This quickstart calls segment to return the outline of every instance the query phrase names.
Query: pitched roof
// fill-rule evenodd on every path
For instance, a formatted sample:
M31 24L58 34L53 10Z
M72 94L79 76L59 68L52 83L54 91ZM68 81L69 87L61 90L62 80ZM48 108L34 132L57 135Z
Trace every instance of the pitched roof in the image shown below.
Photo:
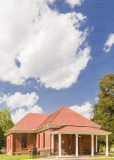
M54 131L54 128L52 132L59 131L61 131L65 132L63 131L72 132L84 132L82 133L87 132L85 133L89 132L93 133L91 132L96 133L102 133L107 134L105 133L110 134L112 133L107 131L106 131L95 128L89 127L82 127L70 126L67 126L63 127L59 129L55 129Z
M25 117L20 120L17 124L13 126L10 130L33 130L37 129L37 127L49 116L47 114L43 114L33 113L28 113Z
M93 122L79 114L65 106L63 107L49 115L40 125L38 128L43 126L47 124L59 124L68 125L72 125L83 126L100 127L99 125Z

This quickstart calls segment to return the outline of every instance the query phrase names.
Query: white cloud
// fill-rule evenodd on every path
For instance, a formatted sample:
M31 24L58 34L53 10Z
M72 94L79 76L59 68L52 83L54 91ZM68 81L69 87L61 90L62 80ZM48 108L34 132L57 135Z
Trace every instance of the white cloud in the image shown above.
M72 9L73 7L74 9L75 4L76 5L82 6L80 5L85 1L83 0L67 0L65 1L67 4L68 2Z
M25 80L31 77L35 79L42 84L47 88L54 88L56 89L67 88L77 81L79 75L81 70L85 69L90 58L90 48L85 41L88 34L88 30L86 28L83 32L79 30L80 25L84 22L86 17L79 13L73 13L59 14L56 10L52 10L48 7L47 2L52 3L55 1L53 0L25 0L21 1L17 0L11 0L9 1L5 0L0 2L0 50L0 80L5 81L9 81L13 84L24 84ZM20 68L16 64L17 59L20 62ZM81 3L81 1L78 2Z
M3 97L0 97L0 103L3 104L1 103L6 103L6 107L9 107L12 111L12 109L16 109L16 111L14 111L11 115L13 122L16 123L21 119L28 113L43 113L43 112L42 108L37 105L35 105L38 99L39 99L38 95L34 92L25 94L21 94L20 92L17 92L13 95L3 95Z
M114 43L114 33L110 34L106 42L105 42L103 50L108 53L109 52L111 48Z
M89 119L91 118L92 104L88 102L85 102L84 105L80 106L75 105L70 107L70 109L71 109L85 117Z
M37 101L39 99L38 95L34 92L33 92L29 94L30 93L24 94L19 93L21 92L17 92L13 95L4 95L2 99L2 97L0 97L0 103L4 103L2 102L6 103L6 106L9 107L11 108L9 109L20 108L24 106L28 107L26 108L31 108Z
M26 110L23 108L21 108L17 109L15 113L11 114L12 120L15 124L19 121L26 115L29 113L43 113L43 111L41 107L38 107L37 105L35 106L30 109Z
M97 97L96 96L95 101L98 101L100 99Z
M11 113L12 120L15 124L19 121L28 113L30 113L23 108L19 108L21 109L16 110L16 112L12 114Z
M30 112L33 113L43 113L43 111L41 107L38 107L38 105L36 105L32 108L31 108Z

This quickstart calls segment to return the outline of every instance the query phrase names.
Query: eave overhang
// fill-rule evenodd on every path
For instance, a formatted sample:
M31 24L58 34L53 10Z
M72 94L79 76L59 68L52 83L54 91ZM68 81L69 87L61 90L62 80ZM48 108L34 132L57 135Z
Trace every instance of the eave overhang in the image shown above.
M45 130L48 130L48 129L60 128L64 126L69 126L67 124L47 124L47 125L41 127L33 130L9 130L4 134L6 136L12 133L39 133L39 132L45 131ZM92 128L100 128L99 126L89 126L89 127L92 127ZM77 127L78 126L78 127L88 127L88 126L78 126L78 125L73 125L73 126ZM71 126L72 126L72 125Z
M79 134L83 135L81 134L86 135L107 135L112 133L110 132L105 133L97 132L79 132L65 131L57 131L49 133L52 134Z
M34 133L34 130L9 130L5 133L3 134L6 136L10 135L8 134L17 133Z

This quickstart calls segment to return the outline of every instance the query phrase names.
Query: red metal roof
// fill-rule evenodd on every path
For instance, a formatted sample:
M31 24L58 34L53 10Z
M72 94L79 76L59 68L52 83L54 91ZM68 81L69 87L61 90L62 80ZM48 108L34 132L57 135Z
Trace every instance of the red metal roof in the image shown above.
M14 126L9 130L35 130L39 128L48 124L57 124L68 125L83 126L96 127L100 127L99 125L82 116L74 111L65 106L63 107L49 115L45 114L31 113L28 114L23 118Z
M47 114L43 114L33 113L28 113L25 117L20 120L17 124L13 126L10 130L34 130L49 116Z
M96 129L98 128L86 127L82 127L70 126L66 126L64 127L63 127L59 129L55 129L54 131L54 128L52 132L58 131L62 131L65 132L63 131L70 132L84 132L82 133L87 132L99 133L103 133L107 134L105 133L109 134L112 133L107 131Z
M49 115L42 123L38 128L43 126L47 124L57 124L70 125L85 126L98 127L102 127L97 124L93 122L79 114L65 106L63 107Z

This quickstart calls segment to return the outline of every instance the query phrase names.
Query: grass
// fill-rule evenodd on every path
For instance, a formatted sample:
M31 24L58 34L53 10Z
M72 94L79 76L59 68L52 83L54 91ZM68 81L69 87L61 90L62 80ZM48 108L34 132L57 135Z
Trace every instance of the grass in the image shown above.
M30 159L30 155L12 155L0 154L0 160L19 160L26 159ZM41 156L37 156L37 158L41 158Z
M30 155L13 155L9 156L11 155L1 154L0 156L0 160L17 160L26 159L30 159Z
M30 159L30 155L12 155L12 156L4 154L0 154L0 160L19 160L26 159ZM114 160L114 158L104 158L106 159L102 158L98 158L100 159L90 159L93 160ZM106 153L103 152L99 153L99 155L106 155L104 154ZM109 155L114 155L114 153L109 153ZM89 159L80 159L83 160L91 160ZM35 158L41 158L41 156L38 157L38 156ZM75 159L68 159L71 160L77 160Z
M98 155L106 155L106 153L105 152L102 152L98 153ZM114 155L114 152L110 152L112 153L107 153L110 155Z

